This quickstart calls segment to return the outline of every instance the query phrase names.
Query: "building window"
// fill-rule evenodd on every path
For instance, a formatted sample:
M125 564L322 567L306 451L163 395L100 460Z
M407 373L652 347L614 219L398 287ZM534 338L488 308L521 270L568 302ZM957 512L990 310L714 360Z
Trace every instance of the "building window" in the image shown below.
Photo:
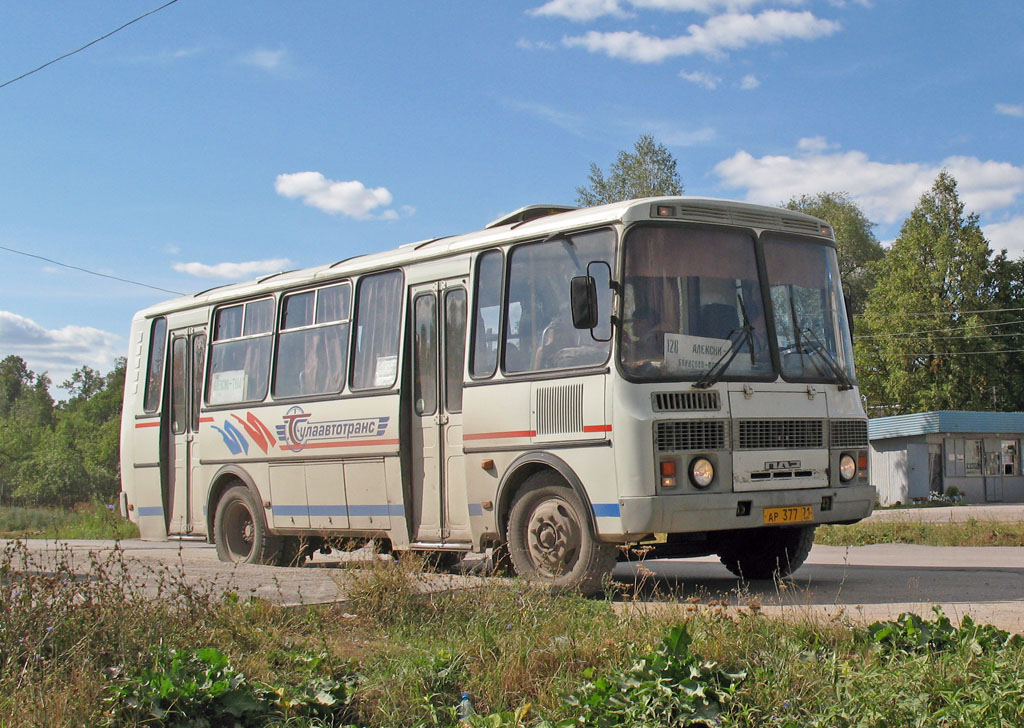
M950 477L1014 476L1019 475L1019 440L995 440L944 438L945 476Z
M982 475L983 450L983 440L972 439L970 440L965 440L964 459L964 475L969 477Z
M1002 469L1002 475L1007 476L1014 476L1018 475L1018 441L1014 440L1002 440L1002 447L1001 459Z

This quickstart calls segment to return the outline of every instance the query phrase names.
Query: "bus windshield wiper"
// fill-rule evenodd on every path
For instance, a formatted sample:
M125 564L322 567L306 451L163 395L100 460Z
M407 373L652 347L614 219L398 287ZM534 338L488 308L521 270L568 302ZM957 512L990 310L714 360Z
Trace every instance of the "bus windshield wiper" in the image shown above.
M814 355L828 367L839 382L839 391L854 389L854 385L846 374L815 334L804 326L799 326L799 331L803 334L804 342L800 344L802 350Z
M739 306L744 325L729 332L727 338L730 342L729 347L713 365L693 384L693 388L707 389L719 381L740 351L738 344L742 341L746 341L750 351L751 365L755 365L755 358L753 334L753 327L748 318L742 296L737 294ZM737 334L741 335L733 338Z

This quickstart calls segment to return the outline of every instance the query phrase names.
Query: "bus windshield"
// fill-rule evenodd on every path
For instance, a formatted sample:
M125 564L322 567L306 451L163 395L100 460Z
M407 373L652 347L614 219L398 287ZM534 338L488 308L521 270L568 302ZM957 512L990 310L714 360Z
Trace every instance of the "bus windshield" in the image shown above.
M700 379L715 370L715 378L765 380L774 379L755 251L753 234L734 230L672 226L642 226L631 231L625 244L623 320L619 360L626 375L638 380Z
M851 338L839 276L836 251L830 247L777 234L764 234L762 238L783 379L794 381L837 381L843 386L851 386L855 379Z

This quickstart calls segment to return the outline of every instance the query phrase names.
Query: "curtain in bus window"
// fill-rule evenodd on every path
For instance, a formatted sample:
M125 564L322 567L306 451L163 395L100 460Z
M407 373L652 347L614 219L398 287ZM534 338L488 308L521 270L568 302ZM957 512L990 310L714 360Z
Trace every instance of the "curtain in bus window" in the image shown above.
M400 270L364 277L359 284L355 327L356 345L350 389L359 390L390 388L397 380L399 346L401 331L401 311L403 287L403 277Z
M569 304L570 279L576 276L586 275L588 263L598 260L613 265L614 233L603 230L558 238L545 242L522 245L512 249L509 261L509 293L506 313L505 370L509 372L538 371L600 364L606 361L610 348L608 342L596 341L588 330L578 330L573 327ZM604 317L610 314L611 290L599 290L599 310Z

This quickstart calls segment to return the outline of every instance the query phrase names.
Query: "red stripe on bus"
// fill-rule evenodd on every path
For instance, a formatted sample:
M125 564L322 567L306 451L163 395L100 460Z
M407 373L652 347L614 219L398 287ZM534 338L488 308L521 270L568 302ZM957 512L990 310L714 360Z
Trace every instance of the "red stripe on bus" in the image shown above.
M206 417L204 418L200 418L199 421L201 423L210 423L215 421L215 417Z
M584 433L611 432L613 427L610 425L590 425L583 428Z
M347 447L364 446L375 446L398 445L400 439L381 439L377 440L360 440L329 442L314 442L306 443L299 449L322 448ZM279 446L284 450L294 450L283 443Z
M463 441L473 440L492 439L517 438L536 437L536 431L527 430L525 431L512 431L484 433L468 434L464 434Z
M138 429L152 427L159 427L161 423L158 420L153 422L146 422L136 423L135 427Z

